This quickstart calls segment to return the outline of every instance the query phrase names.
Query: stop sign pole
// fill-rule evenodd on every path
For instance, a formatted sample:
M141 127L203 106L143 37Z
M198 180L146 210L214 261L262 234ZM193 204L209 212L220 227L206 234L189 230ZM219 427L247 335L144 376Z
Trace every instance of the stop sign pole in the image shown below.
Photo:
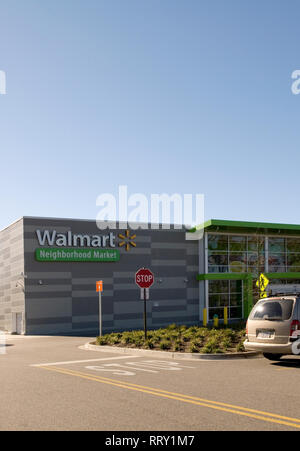
M149 299L149 288L153 285L154 281L154 276L152 272L148 269L146 268L140 268L137 272L135 276L135 281L137 285L141 288L141 297L144 301L144 326L145 340L147 340L147 315L146 300Z

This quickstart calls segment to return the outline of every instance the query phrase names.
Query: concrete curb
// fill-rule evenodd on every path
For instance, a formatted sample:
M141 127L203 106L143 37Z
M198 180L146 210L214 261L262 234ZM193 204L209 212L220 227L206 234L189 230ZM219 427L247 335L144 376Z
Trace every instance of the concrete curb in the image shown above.
M106 352L133 355L137 354L146 356L151 357L157 357L171 359L194 360L230 360L256 358L262 358L261 352L251 351L241 353L221 354L205 354L172 352L160 351L148 350L136 348L116 347L107 345L103 346L95 345L91 343L87 343L79 348L81 349L99 352Z

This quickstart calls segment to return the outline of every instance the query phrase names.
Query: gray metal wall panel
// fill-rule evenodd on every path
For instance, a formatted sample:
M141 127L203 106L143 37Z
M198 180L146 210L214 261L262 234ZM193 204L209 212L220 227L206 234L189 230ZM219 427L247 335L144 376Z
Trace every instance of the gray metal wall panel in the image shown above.
M21 286L25 283L20 273L24 273L24 239L23 220L21 219L0 232L0 330L4 330L10 332L15 332L15 325L13 322L13 313L23 313L23 320L25 320L25 297ZM21 284L16 287L17 283Z
M135 230L137 247L128 252L123 248L118 247L121 257L119 262L103 263L44 263L35 261L35 248L41 247L38 242L35 231L50 229L64 233L71 230L75 234L101 235L107 233L98 229L94 221L83 221L34 218L24 218L25 248L25 270L28 277L28 290L26 294L26 311L28 316L27 333L65 333L77 333L86 331L98 333L98 297L95 291L95 281L100 279L104 281L104 291L102 299L103 322L104 332L143 327L143 303L140 299L140 292L134 281L135 272L142 266L149 266L155 274L156 283L150 291L150 300L147 304L149 327L160 327L176 321L180 324L196 324L199 320L199 291L196 279L198 259L198 242L185 241L185 230ZM62 303L55 316L51 303L55 306L54 300ZM115 231L115 234L124 233L123 229ZM57 325L51 329L57 317Z

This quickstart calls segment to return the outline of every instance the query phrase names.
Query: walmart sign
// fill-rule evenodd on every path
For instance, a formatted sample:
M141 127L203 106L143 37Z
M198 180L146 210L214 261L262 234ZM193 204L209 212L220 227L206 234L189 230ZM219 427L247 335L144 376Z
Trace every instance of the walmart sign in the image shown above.
M44 262L106 262L119 261L120 257L120 254L118 250L102 249L97 250L85 249L75 250L77 249L66 249L62 250L61 248L40 248L36 250L36 257L37 261Z
M107 235L92 235L92 236L84 234L74 234L70 231L63 233L59 233L55 230L51 231L47 230L43 231L37 230L36 233L40 246L44 246L46 245L51 246L55 245L58 247L86 247L101 248L109 246L109 247L113 248L117 245L115 243L116 236L112 232Z
M98 235L74 234L70 231L63 233L59 233L55 230L51 231L47 230L37 230L36 233L38 241L40 246L48 246L36 249L36 260L42 262L108 262L119 261L120 257L120 253L119 250L115 249L116 245L115 243L116 237L112 232L106 235Z

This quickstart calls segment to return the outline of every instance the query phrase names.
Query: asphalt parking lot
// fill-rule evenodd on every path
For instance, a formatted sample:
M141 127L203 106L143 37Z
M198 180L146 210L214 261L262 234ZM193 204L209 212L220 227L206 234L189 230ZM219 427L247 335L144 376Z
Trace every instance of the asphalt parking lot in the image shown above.
M144 355L89 351L78 348L91 340L85 337L30 337L12 336L7 339L6 353L0 356L1 407L0 412L0 430L79 430L136 431L269 430L300 430L300 390L299 386L300 358L287 357L280 362L271 362L262 358L224 361L182 360L158 358Z

